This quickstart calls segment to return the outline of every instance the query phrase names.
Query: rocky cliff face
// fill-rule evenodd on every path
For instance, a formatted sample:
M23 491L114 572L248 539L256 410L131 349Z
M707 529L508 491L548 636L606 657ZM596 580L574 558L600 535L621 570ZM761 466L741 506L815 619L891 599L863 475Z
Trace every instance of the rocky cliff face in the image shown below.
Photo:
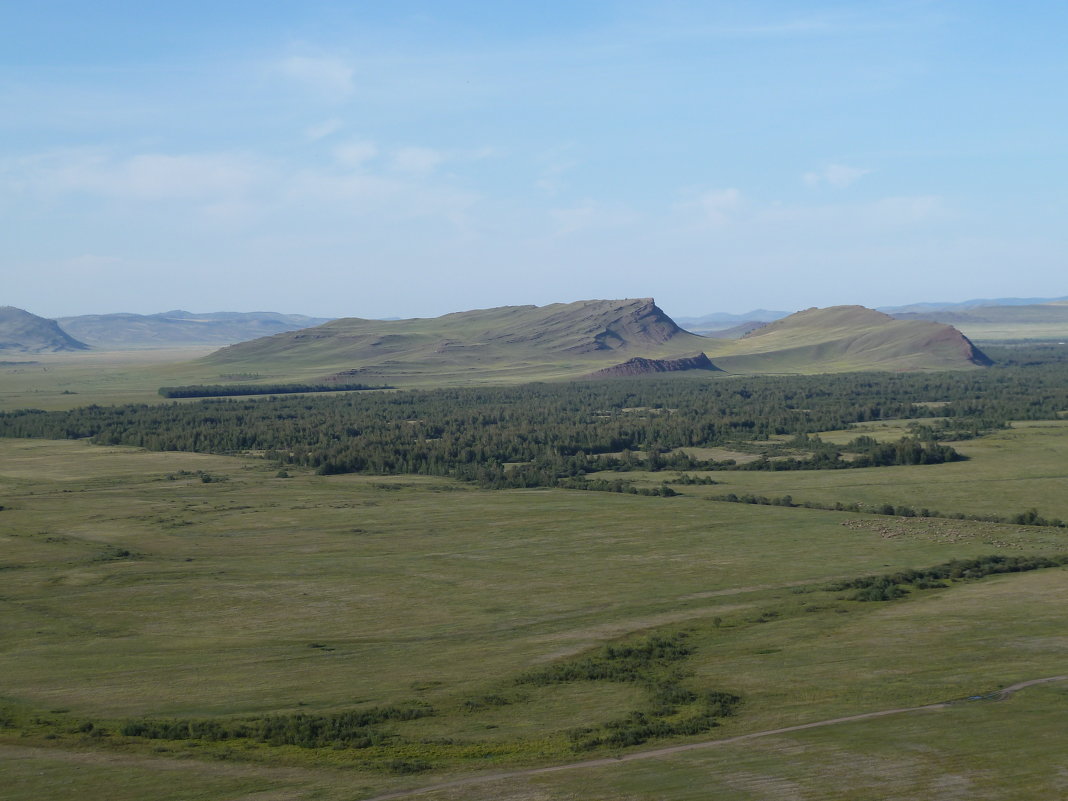
M640 357L636 357L617 365L590 373L587 377L592 378L625 377L651 374L697 370L710 370L714 371L719 369L709 359L706 354L702 353L694 356L671 359L652 359Z
M607 325L604 331L595 337L599 349L615 349L628 343L659 344L666 342L683 330L649 298L640 301L627 310L616 320Z

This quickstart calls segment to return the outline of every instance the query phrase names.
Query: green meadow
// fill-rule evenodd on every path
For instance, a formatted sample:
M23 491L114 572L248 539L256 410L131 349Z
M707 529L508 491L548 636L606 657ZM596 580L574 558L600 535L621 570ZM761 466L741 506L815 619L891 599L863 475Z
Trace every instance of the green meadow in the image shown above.
M954 444L969 460L947 464L821 471L711 473L721 485L679 486L676 498L544 489L491 491L439 477L323 475L246 458L94 446L82 441L0 439L0 604L0 757L16 798L369 798L383 792L689 742L712 740L848 715L984 695L1014 682L1068 673L1063 611L1068 595L1068 574L1063 567L960 581L881 603L855 601L832 582L982 556L1068 554L1066 529L716 502L708 497L728 491L792 495L795 500L925 504L943 510L1007 513L1030 507L1065 518L1067 424L1046 420ZM638 762L508 778L428 793L425 798L1014 798L1057 797L1067 768L1062 716L1065 684L1027 689L1003 701L960 702L943 709L849 723ZM257 721L393 709L422 711L372 724L368 743L310 748L245 738L155 738L128 734L136 723ZM588 743L634 726L635 712L671 725L694 713L707 693L726 693L741 700L709 729L625 746ZM643 648L658 637L684 643L682 654L642 668L639 678L545 680L553 669L605 664L606 646ZM676 694L670 713L656 707L665 689Z
M1010 516L1036 508L1043 516L1068 519L1068 420L1062 421L1014 421L1009 429L991 433L979 438L950 443L968 460L937 465L898 466L889 471L880 467L843 470L801 471L711 471L703 473L717 481L716 485L685 487L687 494L712 498L729 493L779 497L789 494L795 503L811 502L826 505L858 503L869 506L889 504L929 509L947 514ZM904 420L860 424L847 431L822 433L820 439L841 445L863 434L883 440L897 440L907 431ZM958 528L960 536L973 536L974 528L963 529L951 523L916 522L918 527ZM665 477L661 474L641 474L643 484L659 485ZM638 478L638 474L629 474L626 478Z

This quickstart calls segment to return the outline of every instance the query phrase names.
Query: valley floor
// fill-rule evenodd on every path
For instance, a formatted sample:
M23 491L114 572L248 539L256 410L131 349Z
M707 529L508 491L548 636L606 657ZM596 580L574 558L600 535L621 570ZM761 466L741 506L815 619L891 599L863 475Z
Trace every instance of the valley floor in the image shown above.
M725 486L680 486L677 498L555 490L485 491L439 477L316 476L296 469L285 479L261 460L95 446L80 441L0 440L0 526L4 627L0 639L0 758L15 799L76 796L86 799L357 799L478 778L418 796L429 799L698 799L790 799L1034 798L1063 796L1068 775L1063 719L1068 683L1035 685L1002 701L982 700L808 729L806 724L985 695L1025 680L1064 675L1068 649L1063 623L1068 570L1055 568L960 581L886 602L859 602L830 583L987 555L1056 555L1068 552L1065 529L874 515L711 501ZM791 493L795 499L864 500L1015 511L1040 501L1043 514L1064 516L1068 422L1028 424L959 445L970 461L943 465L781 473L737 472L720 475L736 490ZM293 719L391 707L433 709L433 715L370 724L371 743L310 748L244 739L155 739L123 733L134 722ZM739 707L706 732L620 746L577 744L635 728L636 711L655 721L679 721L716 692L740 696ZM656 637L678 638L685 648L644 666L633 679L546 679L548 668L582 671L613 658L605 644L642 648ZM608 759L578 771L526 772L590 759ZM676 692L676 714L658 712L655 694ZM722 745L675 752L663 749L712 740ZM653 749L657 758L616 760Z

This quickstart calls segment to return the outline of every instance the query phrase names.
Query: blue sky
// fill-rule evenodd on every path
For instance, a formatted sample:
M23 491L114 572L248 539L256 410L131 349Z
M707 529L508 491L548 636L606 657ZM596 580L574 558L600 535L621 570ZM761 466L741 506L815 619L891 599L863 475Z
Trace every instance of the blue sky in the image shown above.
M0 302L47 316L124 311L276 310L326 316L430 316L469 308L651 295L672 315L858 303L873 306L932 300L1068 294L1068 116L1066 112L1068 5L1061 2L923 1L809 2L318 2L0 2Z

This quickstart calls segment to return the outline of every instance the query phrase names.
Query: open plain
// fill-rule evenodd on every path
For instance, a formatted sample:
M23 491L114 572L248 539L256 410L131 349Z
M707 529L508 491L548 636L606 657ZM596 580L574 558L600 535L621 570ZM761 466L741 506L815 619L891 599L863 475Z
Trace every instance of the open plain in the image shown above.
M719 484L676 484L673 497L546 488L492 490L437 475L325 475L252 457L166 452L39 439L0 439L0 482L4 631L0 647L0 757L16 799L69 795L92 798L357 799L477 779L421 794L431 798L575 799L802 798L1030 798L1062 795L1068 770L1063 725L1066 685L1035 686L998 701L991 694L1018 681L1063 675L1068 654L1062 611L1068 598L1068 572L1062 567L954 580L883 602L856 601L840 584L858 577L987 556L1056 556L1068 553L1068 535L1060 527L716 501L725 492L791 496L795 502L923 505L947 513L1011 515L1035 506L1047 517L1066 517L1068 421L1024 422L954 445L968 460L941 464L830 470L697 472ZM252 736L189 735L200 724L324 719L349 710L369 712L362 741L304 743ZM710 692L737 697L737 705L701 732L609 738L642 720L672 723L691 717ZM607 663L616 649L670 641L685 645L659 654L632 677L592 677L585 665ZM530 769L719 739L719 747L547 773ZM942 703L946 706L751 739L736 737L831 719ZM885 420L822 435L831 443L863 434L893 441L907 428L904 421ZM636 487L661 485L664 473L625 473ZM547 679L554 666L579 671L579 679ZM162 721L186 725L185 735L158 734ZM675 693L667 713L657 694Z

